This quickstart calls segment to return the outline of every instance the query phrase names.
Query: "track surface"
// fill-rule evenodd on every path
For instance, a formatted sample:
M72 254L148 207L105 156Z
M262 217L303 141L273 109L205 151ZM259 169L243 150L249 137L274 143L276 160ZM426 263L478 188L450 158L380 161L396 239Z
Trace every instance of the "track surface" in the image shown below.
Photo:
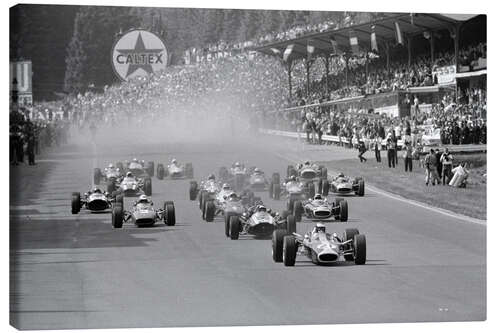
M349 197L349 223L328 223L327 230L342 233L345 227L356 227L367 236L367 263L363 267L340 263L330 267L316 266L300 256L295 267L286 267L271 260L271 241L244 238L234 242L225 237L221 217L212 223L202 222L196 203L188 200L188 180L153 180L153 200L158 206L165 200L175 200L177 225L173 227L138 228L128 224L121 230L112 230L109 214L70 214L70 192L84 192L92 186L91 173L94 163L103 168L108 162L133 158L166 162L174 156L180 161L194 163L196 180L236 160L260 167L268 174L278 170L283 175L289 162L282 156L310 156L319 160L345 158L346 151L333 148L313 148L301 153L291 148L290 142L275 144L252 142L244 153L238 144L202 144L100 145L96 147L71 146L49 155L34 169L25 168L11 175L11 324L22 329L90 328L344 323L483 320L486 316L486 226L463 221L367 191L365 198ZM283 210L286 201L272 201L262 192L263 201L274 209ZM312 227L312 222L298 223L298 232L302 233ZM125 208L129 207L130 199L126 199Z

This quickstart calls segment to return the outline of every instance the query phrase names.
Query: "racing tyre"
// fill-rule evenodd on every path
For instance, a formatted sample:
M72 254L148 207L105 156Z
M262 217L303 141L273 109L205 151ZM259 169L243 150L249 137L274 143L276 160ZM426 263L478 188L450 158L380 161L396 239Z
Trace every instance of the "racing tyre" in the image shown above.
M145 195L150 196L152 195L152 182L151 178L148 178L144 179L144 191Z
M225 213L224 217L225 227L225 233L226 237L230 237L230 218L233 216L239 217L237 216L239 215L231 212L227 212L229 213Z
M229 229L230 239L233 240L237 240L239 237L240 228L240 224L239 217L234 215L230 217L229 224Z
M192 181L190 184L189 193L189 199L192 201L196 200L197 190L197 185L196 181Z
M123 224L123 206L121 205L117 205L119 206L114 207L112 213L112 226L115 228L122 228Z
M341 202L340 200L339 216L340 216L339 218L341 222L346 222L348 219L348 206L347 201L343 200Z
M283 240L283 261L285 266L293 266L295 265L297 249L295 238L292 236L285 236Z
M296 220L294 215L288 215L286 221L287 232L290 234L295 233L296 231Z
M359 233L358 229L354 228L346 228L344 232L344 236L343 241L345 242L349 240L355 241L354 240L354 236L359 234ZM353 261L354 259L354 255L348 254L349 255L344 255L344 259L347 261Z
M273 199L275 200L279 200L280 198L281 191L281 187L279 183L275 183L271 186L273 186Z
M186 163L185 168L186 176L188 179L192 179L194 176L194 170L192 164L193 163Z
M364 180L359 180L358 183L358 189L356 193L359 196L364 196L365 190L365 185Z
M94 183L95 185L99 185L100 183L101 176L101 172L100 168L94 168Z
M280 229L277 229L273 231L272 238L272 255L274 262L282 262L283 260L283 242L284 238L287 234L288 233L284 230Z
M356 265L361 265L365 264L366 260L366 240L365 235L359 234L358 234L354 236L354 261Z
M303 213L303 209L302 202L298 201L295 201L293 205L293 216L294 216L296 221L299 222L301 222L302 215Z
M330 188L330 184L329 183L326 179L322 181L320 191L323 196L326 197L328 196Z
M315 187L314 183L310 182L312 183L308 183L308 197L312 199L314 197L316 190L315 192Z
M165 174L165 170L163 164L159 163L161 164L158 164L157 169L157 177L159 180L163 180Z
M164 223L169 226L174 226L176 222L175 207L173 202L171 201L166 201L164 204Z
M320 176L321 179L325 180L327 179L327 175L328 171L326 167L324 166L319 166Z
M207 201L205 207L205 215L204 213L205 221L207 222L211 222L213 221L215 216L215 212L216 208L214 203L213 200L209 200L211 201Z
M71 206L71 210L72 214L76 214L79 213L81 206L81 200L80 193L78 192L74 192L72 193Z
M149 161L147 164L146 170L148 175L151 177L155 176L154 175L154 163L153 161Z
M204 210L206 203L207 199L208 201L209 194L207 192L203 192L201 196L201 204L200 208L204 214Z
M200 211L202 209L202 205L203 197L205 192L203 191L202 190L199 194L198 200L199 202L199 207Z

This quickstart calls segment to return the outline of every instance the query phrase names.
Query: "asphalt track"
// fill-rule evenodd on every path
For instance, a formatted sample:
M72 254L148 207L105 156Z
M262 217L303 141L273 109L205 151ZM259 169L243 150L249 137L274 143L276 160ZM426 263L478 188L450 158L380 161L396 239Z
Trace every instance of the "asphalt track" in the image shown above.
M283 175L290 158L306 156L319 160L345 158L344 154L354 154L343 149L307 147L302 152L289 142L270 142L263 140L246 142L247 150L241 151L241 143L134 144L86 146L72 145L45 156L34 170L24 167L11 173L11 263L11 325L21 329L48 329L193 326L356 323L486 320L486 226L468 222L367 190L366 197L349 197L349 223L328 222L327 230L341 232L347 227L356 227L367 236L367 263L363 266L340 263L334 266L315 266L305 258L299 258L296 267L285 267L272 261L270 240L258 240L246 237L234 242L225 237L221 217L212 223L203 222L195 202L188 201L188 180L153 180L153 201L159 205L165 200L174 200L178 222L174 228L159 224L152 228L137 228L131 224L118 231L111 228L110 214L70 213L70 192L84 192L92 186L91 173L93 166L134 157L149 160L166 162L174 156L181 162L193 162L197 180L236 160L261 167L268 174L278 170ZM274 209L283 210L286 201L272 201L262 192L263 201ZM311 222L298 223L298 232L303 233L312 226ZM126 199L126 208L132 199Z

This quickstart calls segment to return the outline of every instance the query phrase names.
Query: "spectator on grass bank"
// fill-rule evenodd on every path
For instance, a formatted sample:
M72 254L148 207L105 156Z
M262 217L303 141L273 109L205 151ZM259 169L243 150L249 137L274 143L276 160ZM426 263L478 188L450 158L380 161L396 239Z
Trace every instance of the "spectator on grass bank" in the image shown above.
M444 152L441 156L440 160L442 164L442 177L441 177L443 185L444 185L450 182L453 175L452 176L452 171L453 157L448 148L447 149L446 147Z
M412 172L412 166L413 150L411 145L410 142L406 142L405 145L403 153L403 156L405 168L405 172Z
M442 169L442 165L441 158L442 154L438 148L436 148L436 156L437 164L436 168L437 170L437 174L439 181L441 181Z
M430 181L434 187L435 184L437 180L438 185L440 183L437 174L437 160L436 155L434 149L431 149L429 153L425 156L424 162L426 170L426 175L425 179L427 187Z

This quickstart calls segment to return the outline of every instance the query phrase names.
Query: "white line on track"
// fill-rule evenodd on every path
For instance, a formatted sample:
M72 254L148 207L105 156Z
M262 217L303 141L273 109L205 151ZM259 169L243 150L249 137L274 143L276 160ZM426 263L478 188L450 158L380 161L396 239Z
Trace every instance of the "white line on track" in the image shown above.
M395 194L390 193L382 190L376 187L367 185L366 187L369 191L385 196L394 200L396 200L431 211L437 213L463 221L481 225L486 227L487 223L487 220L483 220L452 212L448 210L436 207L420 202L408 199ZM275 153L278 157L293 163L302 159L304 159L298 156L293 156L287 155L280 153Z

